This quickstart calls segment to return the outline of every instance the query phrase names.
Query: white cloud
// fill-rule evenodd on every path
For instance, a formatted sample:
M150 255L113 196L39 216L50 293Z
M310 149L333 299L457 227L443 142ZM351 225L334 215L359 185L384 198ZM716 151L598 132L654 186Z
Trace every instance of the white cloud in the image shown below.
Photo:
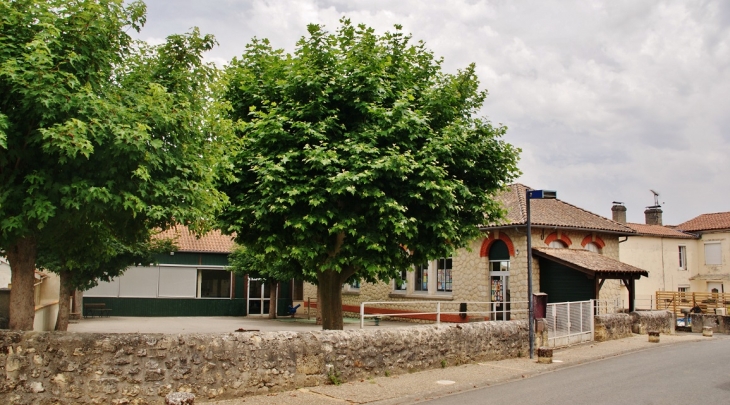
M484 87L490 92L482 114L510 128L506 140L523 149L521 181L534 187L557 189L562 199L608 217L612 200L626 201L630 221L643 222L643 208L654 203L649 188L662 190L666 223L678 223L705 212L730 211L730 190L725 185L730 168L730 117L727 113L727 96L730 92L730 3L721 1L666 1L638 0L505 2L460 0L444 1L328 0L275 1L211 0L206 2L149 0L148 24L142 32L143 38L159 38L185 31L195 25L217 37L221 45L206 58L219 64L241 53L251 37L269 38L275 46L291 51L310 23L324 24L333 31L342 16L384 32L399 23L418 40L424 40L437 56L444 56L444 68L450 72L474 62Z

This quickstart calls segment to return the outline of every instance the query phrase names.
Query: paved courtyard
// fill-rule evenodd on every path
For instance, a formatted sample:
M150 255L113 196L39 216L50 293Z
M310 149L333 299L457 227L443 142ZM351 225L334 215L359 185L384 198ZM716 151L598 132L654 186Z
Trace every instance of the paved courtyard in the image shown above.
M234 332L238 330L270 332L271 331L310 331L321 330L321 325L315 325L314 319L284 317L272 320L265 317L248 316L244 317L227 317L223 316L209 317L104 317L86 318L70 323L68 332L103 333L160 333L175 334L198 333L223 333ZM388 328L409 327L417 325L413 323L386 321L381 321L379 326L375 326L373 319L367 319L365 323L365 328ZM345 318L344 330L359 329L359 319Z

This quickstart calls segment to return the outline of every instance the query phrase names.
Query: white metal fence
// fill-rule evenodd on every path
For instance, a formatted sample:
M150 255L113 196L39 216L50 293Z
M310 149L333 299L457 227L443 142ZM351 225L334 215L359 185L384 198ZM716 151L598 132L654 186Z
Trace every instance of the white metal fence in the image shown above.
M559 347L593 340L594 332L594 300L574 302L552 303L547 305L546 321L548 332L548 347Z
M490 320L505 321L528 318L528 301L494 302L483 302L467 301L463 302L445 301L393 301L365 302L360 303L360 327L364 329L364 322L366 318L380 319L385 317L433 320L439 325L442 320L442 315L461 315L465 318L477 316Z

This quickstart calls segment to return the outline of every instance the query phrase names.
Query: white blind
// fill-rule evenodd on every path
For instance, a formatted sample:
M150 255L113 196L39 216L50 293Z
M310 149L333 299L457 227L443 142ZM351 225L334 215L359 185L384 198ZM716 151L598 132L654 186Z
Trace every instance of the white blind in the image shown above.
M86 297L118 297L119 293L119 278L115 278L108 282L100 281L98 285L84 292L83 295Z
M130 267L125 271L121 277L119 297L139 297L156 298L158 290L159 271L159 267L138 267Z
M196 297L197 285L197 268L172 267L160 266L160 272L159 297Z
M705 255L705 265L722 265L722 258L721 243L704 243Z

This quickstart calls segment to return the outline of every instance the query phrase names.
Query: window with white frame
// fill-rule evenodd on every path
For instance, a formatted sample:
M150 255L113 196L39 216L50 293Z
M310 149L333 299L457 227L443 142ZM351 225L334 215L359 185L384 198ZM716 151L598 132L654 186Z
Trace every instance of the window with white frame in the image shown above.
M424 292L428 292L428 270L429 264L425 263L417 267L415 271L414 278L414 291Z
M437 291L442 292L452 292L452 258L450 257L448 258L441 258L437 260Z
M343 290L349 292L360 292L361 282L359 278L356 279L352 279L343 285Z
M601 253L601 249L600 248L597 244L593 242L588 242L584 247L584 249L594 253L600 254Z
M678 286L678 292L682 293L686 293L689 292L690 287L688 286Z
M400 272L399 270L397 277L393 279L394 286L393 284L393 289L395 292L399 292L403 293L407 291L407 274L408 274L407 270L401 270Z
M679 245L678 248L679 270L687 270L687 259L686 246L683 245Z
M709 242L704 244L705 260L705 265L722 265L722 259L721 242Z
M548 247L553 248L567 248L567 246L563 241L559 240L553 240L548 246Z

